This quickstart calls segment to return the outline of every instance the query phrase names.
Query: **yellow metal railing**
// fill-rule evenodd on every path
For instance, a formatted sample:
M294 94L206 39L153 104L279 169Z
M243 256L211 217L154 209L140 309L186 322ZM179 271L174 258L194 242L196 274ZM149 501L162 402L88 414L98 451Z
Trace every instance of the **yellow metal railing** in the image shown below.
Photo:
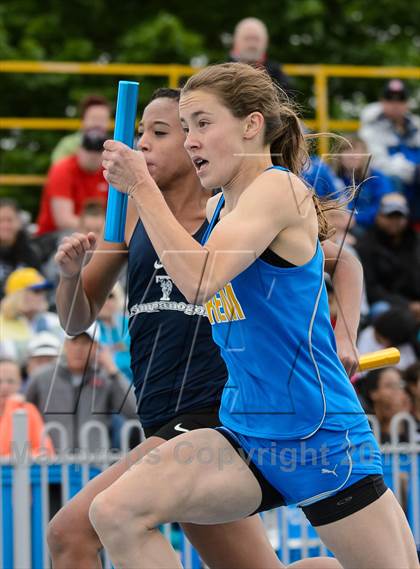
M334 120L329 117L328 81L330 77L353 78L387 78L420 79L420 67L385 67L330 65L298 65L290 64L283 67L284 71L291 76L304 76L313 77L316 103L315 114L315 119L306 121L308 127L322 133L332 131L355 131L358 127L358 121L352 120ZM174 64L159 65L155 64L126 64L112 63L108 64L92 63L25 61L9 61L0 61L0 73L43 73L105 75L141 77L153 76L165 78L170 87L178 87L181 78L193 74L197 69L189 66ZM76 130L80 124L79 119L53 118L34 118L0 117L0 129L68 130ZM41 185L44 180L43 176L9 174L0 176L0 185ZM328 152L328 137L319 137L319 151L321 155Z

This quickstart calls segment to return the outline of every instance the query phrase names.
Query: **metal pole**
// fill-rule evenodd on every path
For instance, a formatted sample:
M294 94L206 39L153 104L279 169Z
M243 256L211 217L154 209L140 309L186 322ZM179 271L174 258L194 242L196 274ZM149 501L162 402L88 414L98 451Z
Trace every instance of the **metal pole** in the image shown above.
M324 134L328 133L329 128L328 113L328 81L326 73L323 66L319 65L315 77L315 82L314 86L316 101L316 113L317 129L318 133ZM319 153L321 158L329 152L329 145L327 136L321 136L319 139Z
M21 569L31 569L31 517L30 462L28 443L28 422L26 410L17 410L13 415L13 431L14 451L16 454L16 460L13 473L13 535L14 567Z
M175 89L179 87L179 80L180 76L177 67L178 66L172 65L168 73L168 79L169 87L173 89Z

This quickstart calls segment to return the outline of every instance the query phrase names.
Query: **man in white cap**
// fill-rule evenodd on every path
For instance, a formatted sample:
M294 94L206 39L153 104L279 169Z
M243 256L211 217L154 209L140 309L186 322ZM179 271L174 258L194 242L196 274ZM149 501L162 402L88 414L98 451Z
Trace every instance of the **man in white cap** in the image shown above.
M28 377L32 377L43 366L55 363L61 351L61 343L55 335L47 331L43 331L35 335L29 343L28 346L28 357L26 365L26 369Z
M95 420L110 428L112 414L120 413L126 417L136 419L136 405L134 395L125 377L120 374L114 363L111 355L105 348L101 348L98 341L99 331L96 322L84 332L73 337L67 336L64 342L64 357L60 358L58 365L53 363L43 367L29 382L26 394L27 400L35 404L43 415L46 423L53 421L58 422L65 427L68 435L68 447L64 448L56 430L51 433L56 450L72 452L80 447L80 429L88 421ZM100 448L100 440L98 431L94 429L89 440L89 448L84 450L94 451L105 450Z
M361 128L359 134L360 138L366 143L368 150L372 155L372 166L382 171L387 175L392 177L396 185L395 189L403 192L409 203L411 219L417 229L420 229L420 117L409 111L409 94L406 84L398 79L392 79L386 83L379 102L370 104L361 112Z

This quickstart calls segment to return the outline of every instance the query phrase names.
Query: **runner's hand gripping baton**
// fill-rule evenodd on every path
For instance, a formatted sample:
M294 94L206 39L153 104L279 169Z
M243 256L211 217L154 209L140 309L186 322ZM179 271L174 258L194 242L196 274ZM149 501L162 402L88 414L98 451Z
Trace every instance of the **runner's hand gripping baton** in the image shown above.
M114 139L123 143L132 148L133 147L139 83L130 81L120 81L118 89L117 103L114 133ZM127 207L127 195L117 190L116 188L109 186L106 216L104 234L104 240L117 243L124 242L124 235Z

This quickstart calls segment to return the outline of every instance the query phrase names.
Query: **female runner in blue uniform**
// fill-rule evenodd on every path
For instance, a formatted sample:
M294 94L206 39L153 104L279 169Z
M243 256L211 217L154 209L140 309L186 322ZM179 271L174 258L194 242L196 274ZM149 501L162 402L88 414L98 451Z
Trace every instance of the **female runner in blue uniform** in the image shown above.
M214 338L226 362L229 376L221 402L220 416L223 428L196 430L166 442L93 500L89 516L117 569L181 567L176 554L157 528L161 522L177 521L204 524L224 523L248 516L275 498L266 491L266 483L277 491L277 500L300 505L325 542L345 568L418 568L414 541L402 510L392 492L383 483L380 452L353 389L337 355L323 279L324 259L319 239L325 237L323 207L298 177L304 145L298 118L281 99L266 73L241 64L225 64L205 69L189 79L181 94L180 117L187 133L185 145L204 188L222 187L223 196L211 198L211 226L207 241L202 246L192 239L173 216L142 160L132 151L117 141L105 142L104 162L107 180L130 196L165 269L190 302L205 303Z
M218 412L222 390L227 378L225 365L211 337L211 329L207 318L201 318L204 308L188 302L167 274L145 231L134 205L129 202L125 242L119 245L101 242L89 263L81 272L85 250L95 247L93 235L74 234L63 242L56 257L61 273L61 280L57 294L57 305L61 319L67 329L76 332L83 329L93 321L117 278L128 257L128 278L132 367L140 416L147 440L122 460L94 479L57 514L50 524L48 538L54 569L90 569L102 566L98 554L102 545L88 518L89 507L94 497L109 486L132 465L154 448L166 441L189 430L219 425ZM185 135L179 121L178 107L179 91L164 89L158 91L145 110L141 124L139 144L152 177L160 188L167 204L185 231L197 240L201 240L208 225L204 214L210 192L204 191L184 147ZM239 569L283 568L269 544L259 516L213 527L185 524L183 528L208 565L213 569L232 567ZM348 257L348 264L340 264L335 272L337 289L343 289L343 305L350 318L357 313L358 275L354 259ZM343 359L350 369L356 361L351 342L344 335L340 341ZM296 566L304 568L338 567L338 562L325 559L304 561ZM357 318L353 318L351 328L357 329ZM80 277L83 287L77 288ZM353 288L348 279L355 279Z

